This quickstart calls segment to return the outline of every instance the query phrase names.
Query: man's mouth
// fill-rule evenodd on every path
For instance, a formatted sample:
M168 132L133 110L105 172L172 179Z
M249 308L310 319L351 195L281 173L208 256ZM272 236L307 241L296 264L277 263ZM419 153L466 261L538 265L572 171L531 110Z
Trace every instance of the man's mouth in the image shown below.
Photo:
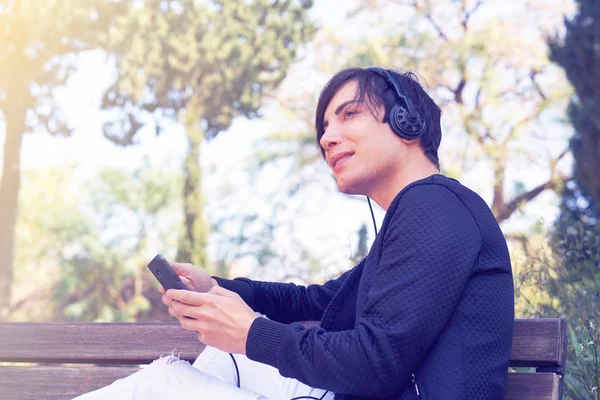
M354 153L349 152L345 152L343 153L339 153L333 156L330 161L331 167L333 170L340 168L348 159L352 157Z

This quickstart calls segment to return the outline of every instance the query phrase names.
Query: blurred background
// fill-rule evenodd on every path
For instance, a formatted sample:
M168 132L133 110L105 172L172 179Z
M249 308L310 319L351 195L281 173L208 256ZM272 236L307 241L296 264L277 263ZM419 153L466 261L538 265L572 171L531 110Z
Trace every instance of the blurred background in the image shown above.
M599 399L600 221L600 0L146 0L0 0L0 142L4 147L0 167L0 321L144 321L171 320L146 265L158 252L172 260L192 263L222 277L248 276L258 279L317 284L340 274L366 255L375 235L365 197L340 195L316 145L313 124L315 104L322 87L333 74L346 67L374 65L416 71L422 84L442 108L443 139L439 154L443 173L474 189L488 202L509 242L515 282L516 317L565 317L569 325L569 355L565 399ZM379 226L385 212L375 209Z

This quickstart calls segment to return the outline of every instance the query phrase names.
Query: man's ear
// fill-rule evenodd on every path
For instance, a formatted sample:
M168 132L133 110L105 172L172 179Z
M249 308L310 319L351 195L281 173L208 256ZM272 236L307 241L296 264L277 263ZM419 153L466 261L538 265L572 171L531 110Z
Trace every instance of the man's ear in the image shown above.
M400 137L402 138L400 138L405 145L411 145L418 144L420 140L421 139L407 139Z

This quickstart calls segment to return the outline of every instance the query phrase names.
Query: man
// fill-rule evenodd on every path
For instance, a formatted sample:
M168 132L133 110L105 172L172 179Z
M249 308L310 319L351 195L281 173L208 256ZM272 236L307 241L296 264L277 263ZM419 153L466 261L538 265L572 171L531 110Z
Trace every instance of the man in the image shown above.
M148 393L165 391L181 399L221 392L221 398L257 399L250 392L265 396L271 400L296 398L335 399L445 399L503 400L511 347L513 320L513 287L510 260L502 233L485 201L457 181L439 174L438 148L441 140L440 110L411 74L400 74L378 68L350 68L335 75L323 89L316 109L316 138L341 192L369 196L387 212L368 256L350 271L322 285L298 286L293 284L262 282L241 278L230 280L210 276L204 271L189 264L172 263L173 268L190 290L162 290L164 303L185 329L196 331L199 340L208 345L191 368L179 363L176 384L164 380L170 361L158 360L157 366L147 368L146 377L131 375L126 382L105 387L104 395L81 397L85 400L111 398L112 393L130 393L136 385L145 385ZM226 392L236 384L248 392ZM210 383L206 376L216 378L220 386ZM320 321L316 324L302 324L297 321Z
M258 282L242 278L231 280L213 278L193 266L173 263L174 268L193 289L200 292L169 290L162 299L185 329L197 331L199 340L224 352L244 354L250 359L276 368L281 375L335 393L337 399L503 399L511 346L513 322L513 286L510 262L505 240L489 208L481 198L455 180L440 175L437 151L441 140L440 111L411 74L399 74L378 68L351 68L335 75L321 93L316 114L317 141L341 192L368 196L386 210L386 216L369 254L363 262L341 276L322 285L298 286L291 284ZM319 320L319 326L306 327L296 321ZM269 318L258 318L254 311L264 314Z

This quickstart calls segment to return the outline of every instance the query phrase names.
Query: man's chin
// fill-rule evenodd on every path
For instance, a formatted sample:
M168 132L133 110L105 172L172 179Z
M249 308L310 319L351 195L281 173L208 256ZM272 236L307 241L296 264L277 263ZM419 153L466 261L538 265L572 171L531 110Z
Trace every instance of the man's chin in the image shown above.
M338 189L340 192L345 194L352 195L359 195L364 194L355 186L357 185L352 185L351 182L337 181L336 181Z

